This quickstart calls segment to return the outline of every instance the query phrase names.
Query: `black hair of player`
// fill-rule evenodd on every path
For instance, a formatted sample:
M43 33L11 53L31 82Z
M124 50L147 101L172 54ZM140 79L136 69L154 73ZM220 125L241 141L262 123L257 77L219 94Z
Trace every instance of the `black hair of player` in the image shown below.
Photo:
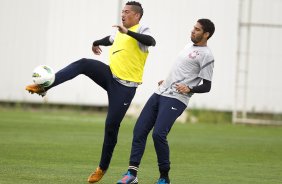
M129 1L125 4L127 5L131 5L133 10L134 11L140 14L140 20L142 18L143 14L143 9L141 3L134 1Z
M204 33L207 32L209 32L209 35L207 39L209 39L214 33L215 32L215 28L214 24L211 20L207 19L206 19L202 18L204 19L200 19L196 22L199 22L202 26Z

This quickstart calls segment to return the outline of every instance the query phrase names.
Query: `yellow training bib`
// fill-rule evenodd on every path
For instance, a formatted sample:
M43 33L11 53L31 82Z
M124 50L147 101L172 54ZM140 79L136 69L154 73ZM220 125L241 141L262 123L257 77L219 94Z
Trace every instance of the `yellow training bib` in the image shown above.
M138 45L138 41L130 36L126 35L128 34L123 34L118 31L116 35L112 46L110 49L109 57L110 61L110 66L112 73L118 77L118 78L129 81L141 83L142 81L143 72L147 56L148 56L148 52L146 52L142 51ZM138 24L128 29L131 31L136 32L139 26L139 24Z

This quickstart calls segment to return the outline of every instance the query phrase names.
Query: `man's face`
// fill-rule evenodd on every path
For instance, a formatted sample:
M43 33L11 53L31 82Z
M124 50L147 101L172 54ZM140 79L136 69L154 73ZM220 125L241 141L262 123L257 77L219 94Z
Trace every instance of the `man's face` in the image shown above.
M201 24L197 22L192 31L191 32L191 41L196 44L200 42L204 41L205 37L204 36L204 32L202 28L202 25Z
M125 5L125 6L122 11L122 23L124 27L129 28L139 23L139 20L140 14L133 11L132 9L132 5Z

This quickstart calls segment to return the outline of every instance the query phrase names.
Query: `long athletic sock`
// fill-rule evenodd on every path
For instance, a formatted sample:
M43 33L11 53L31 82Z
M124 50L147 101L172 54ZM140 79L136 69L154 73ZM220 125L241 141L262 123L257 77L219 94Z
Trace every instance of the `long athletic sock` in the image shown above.
M134 166L130 166L129 165L128 170L132 175L136 177L137 176L138 168L139 167Z

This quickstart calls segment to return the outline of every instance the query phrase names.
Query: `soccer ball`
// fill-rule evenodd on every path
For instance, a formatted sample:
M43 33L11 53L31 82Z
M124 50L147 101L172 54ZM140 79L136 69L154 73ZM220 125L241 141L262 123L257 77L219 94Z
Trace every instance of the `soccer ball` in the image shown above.
M34 83L40 85L44 87L48 87L48 86L52 85L55 80L55 74L54 70L50 67L46 65L41 65L39 66L38 66L33 70L32 79Z

